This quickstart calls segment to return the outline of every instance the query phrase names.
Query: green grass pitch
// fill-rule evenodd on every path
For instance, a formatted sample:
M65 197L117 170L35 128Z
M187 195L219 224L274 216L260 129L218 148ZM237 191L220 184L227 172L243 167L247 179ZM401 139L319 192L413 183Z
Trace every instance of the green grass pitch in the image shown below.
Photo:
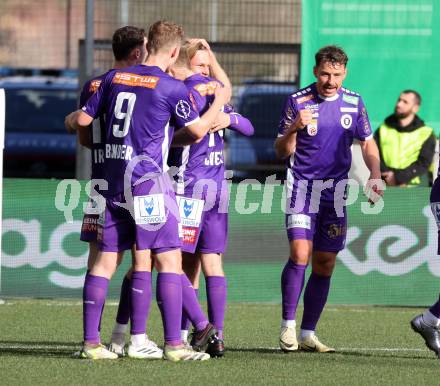
M282 354L277 347L279 328L280 305L231 303L228 308L225 332L227 352L224 358L200 363L172 363L161 360L157 361L133 360L126 358L114 361L94 361L74 359L70 355L80 347L82 325L81 303L77 301L33 300L20 300L10 299L0 307L0 385L29 385L44 384L67 385L185 385L333 385L337 386L348 385L417 385L438 384L440 372L440 360L425 347L420 337L410 330L409 321L420 309L352 306L328 306L316 331L321 340L337 349L336 354L322 354L302 353ZM149 336L157 342L162 342L161 322L157 307L153 306L148 325ZM108 340L116 311L115 302L108 302L103 318L102 335L104 341Z

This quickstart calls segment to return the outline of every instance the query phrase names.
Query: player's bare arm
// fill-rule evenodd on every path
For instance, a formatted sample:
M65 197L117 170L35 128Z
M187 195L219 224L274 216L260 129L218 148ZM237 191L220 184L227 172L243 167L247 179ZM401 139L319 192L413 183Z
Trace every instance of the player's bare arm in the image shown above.
M296 146L296 134L298 130L304 129L307 125L311 123L312 119L312 113L309 109L299 110L297 117L283 135L283 136L277 138L275 142L275 150L278 158L284 159L292 155L295 150Z
M89 126L93 121L94 119L80 109L76 111L69 114L65 119L65 126L69 131L69 127L73 132L77 132L79 141L80 144L86 147L91 148L92 143L90 130Z
M203 139L194 140L194 137L188 132L187 128L182 128L174 132L173 138L172 142L171 147L180 147L189 145L200 142Z
M380 196L383 196L384 187L383 182L381 178L380 165L380 159L379 152L375 139L371 138L360 142L361 149L364 161L367 167L370 171L370 175L367 184L367 188L371 189Z
M229 114L223 112L219 112L219 113L214 121L210 130L211 133L224 129L230 126L231 122L231 119Z

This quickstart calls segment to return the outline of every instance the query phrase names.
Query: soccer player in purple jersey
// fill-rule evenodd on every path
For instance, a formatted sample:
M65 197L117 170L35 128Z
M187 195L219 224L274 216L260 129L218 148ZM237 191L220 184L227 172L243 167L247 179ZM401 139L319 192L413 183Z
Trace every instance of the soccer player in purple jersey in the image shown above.
M219 334L208 344L207 351L211 356L224 356L223 327L226 303L226 281L222 265L222 255L225 251L227 243L228 219L227 209L228 195L227 186L225 178L223 128L229 127L246 135L252 135L254 130L249 120L231 111L229 104L218 119L214 130L197 143L177 148L173 148L170 157L173 166L178 166L177 185L178 200L184 236L182 249L184 270L191 280L195 291L198 291L200 264L205 275L209 320L216 328ZM182 47L179 59L170 69L175 77L183 80L190 91L198 111L203 114L212 102L215 88L219 86L219 82L215 79L203 74L203 66L191 66L190 59L196 57L204 59L196 53L203 52L205 59L209 59L208 53L209 47L198 41L188 42ZM188 334L189 318L184 311L182 321L182 340L186 341ZM217 72L222 79L226 78L225 82L230 83L222 69ZM173 147L178 143L180 132L177 132L173 140Z
M185 85L164 72L178 57L183 31L181 27L167 21L159 21L150 26L147 45L148 55L146 64L127 68L122 71L114 70L107 75L97 92L89 100L82 110L72 114L70 118L78 130L85 130L94 118L104 113L106 118L105 149L105 178L108 183L108 190L102 190L106 203L98 233L99 251L97 259L85 283L84 317L85 321L85 339L83 350L86 354L100 345L97 329L99 316L108 288L108 282L115 270L118 252L128 249L135 243L137 251L133 267L130 296L131 343L129 347L141 357L144 350L146 320L150 302L148 289L151 281L151 275L147 268L151 266L151 253L155 254L156 266L158 274L156 295L164 326L165 349L164 358L172 361L209 359L209 355L195 352L184 347L180 338L180 323L182 308L182 274L179 229L179 214L171 184L166 175L166 163L170 140L169 135L170 121L177 127L185 126L190 134L196 138L202 138L209 129L222 105L230 98L230 91L224 88L218 88L212 106L201 118L191 107L192 103ZM215 333L215 329L206 325L207 338Z
M376 192L371 198L375 201L381 197L382 190L378 149L373 137L366 109L360 95L341 87L346 75L347 56L341 48L334 46L327 46L320 49L315 56L316 64L313 71L317 81L288 97L280 123L278 137L275 142L276 154L287 161L287 177L286 186L288 195L286 209L286 225L291 254L281 276L282 300L282 318L280 338L280 348L286 352L301 350L320 352L332 352L336 350L321 343L315 335L316 326L327 300L331 277L338 252L344 248L347 225L345 206L341 208L334 204L345 199L348 172L351 164L351 147L354 137L360 141L364 160L370 172L368 186ZM311 258L312 270L304 292L304 311L298 345L295 317L298 302L304 285L305 271Z
M145 62L147 54L146 45L147 40L145 30L132 26L126 26L116 30L112 38L112 48L114 56L114 63L111 69L120 69ZM124 277L122 284L119 304L109 349L120 356L125 354L125 335L128 325L130 311L129 307L130 295L129 291L131 275L131 270ZM103 178L104 148L102 140L105 123L103 117L93 121L92 128L89 132L80 131L84 137L79 140L92 151L92 157L91 180L96 183ZM87 276L94 263L98 254L97 237L97 223L99 215L85 213L83 221L80 239L89 243L89 251ZM107 72L86 82L80 95L80 109L84 106L89 98L97 91ZM162 358L163 352L155 343L146 337L146 345L150 348L145 356L152 359ZM122 259L123 255L121 252L118 256L118 266ZM136 249L132 248L133 257ZM69 126L67 130L73 130Z
M440 320L440 295L439 298L435 304L434 304L422 314L418 315L411 320L410 324L413 330L421 335L425 341L426 346L431 350L436 353L437 357L440 358L440 336L439 332ZM440 177L440 169L433 185L430 196L430 201L431 209L437 224L438 230L438 247L437 254L440 255Z

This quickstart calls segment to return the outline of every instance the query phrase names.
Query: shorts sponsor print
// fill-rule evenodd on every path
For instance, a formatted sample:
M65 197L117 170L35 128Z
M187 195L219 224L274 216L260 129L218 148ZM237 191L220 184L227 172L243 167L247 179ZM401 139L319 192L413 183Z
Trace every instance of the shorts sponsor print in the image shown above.
M190 253L194 253L197 251L204 253L224 253L227 245L228 223L228 213L222 213L219 209L219 200L213 205L205 202L204 200L196 199L184 196L178 196L177 198L182 225L183 233L183 242L182 251Z
M100 220L102 225L98 225L98 241L100 250L113 252L127 250L135 243L138 250L150 249L154 253L160 253L181 247L181 235L179 214L175 196L169 178L165 175L158 178L146 181L134 187L132 191L132 201L122 194L106 200L106 207Z
M343 216L338 216L334 207L321 205L317 210L311 210L308 201L302 210L296 210L289 214L286 214L286 225L288 240L290 241L299 239L303 239L312 241L314 250L333 252L338 252L344 249L345 245L347 226L347 216L345 206L343 209Z
M90 242L96 242L97 238L97 228L99 215L95 214L85 214L83 218L83 220L81 228L80 239L81 241Z

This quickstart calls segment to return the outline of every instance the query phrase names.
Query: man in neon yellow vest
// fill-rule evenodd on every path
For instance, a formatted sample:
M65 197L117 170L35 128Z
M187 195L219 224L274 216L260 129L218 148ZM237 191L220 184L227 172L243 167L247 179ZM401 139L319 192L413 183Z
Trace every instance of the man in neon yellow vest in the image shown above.
M375 139L379 147L381 159L381 167L382 177L389 186L429 186L431 175L429 171L433 159L435 148L435 139L432 128L425 125L424 121L417 115L421 104L421 97L419 93L413 90L406 90L401 93L395 106L394 113L385 119L375 134Z

